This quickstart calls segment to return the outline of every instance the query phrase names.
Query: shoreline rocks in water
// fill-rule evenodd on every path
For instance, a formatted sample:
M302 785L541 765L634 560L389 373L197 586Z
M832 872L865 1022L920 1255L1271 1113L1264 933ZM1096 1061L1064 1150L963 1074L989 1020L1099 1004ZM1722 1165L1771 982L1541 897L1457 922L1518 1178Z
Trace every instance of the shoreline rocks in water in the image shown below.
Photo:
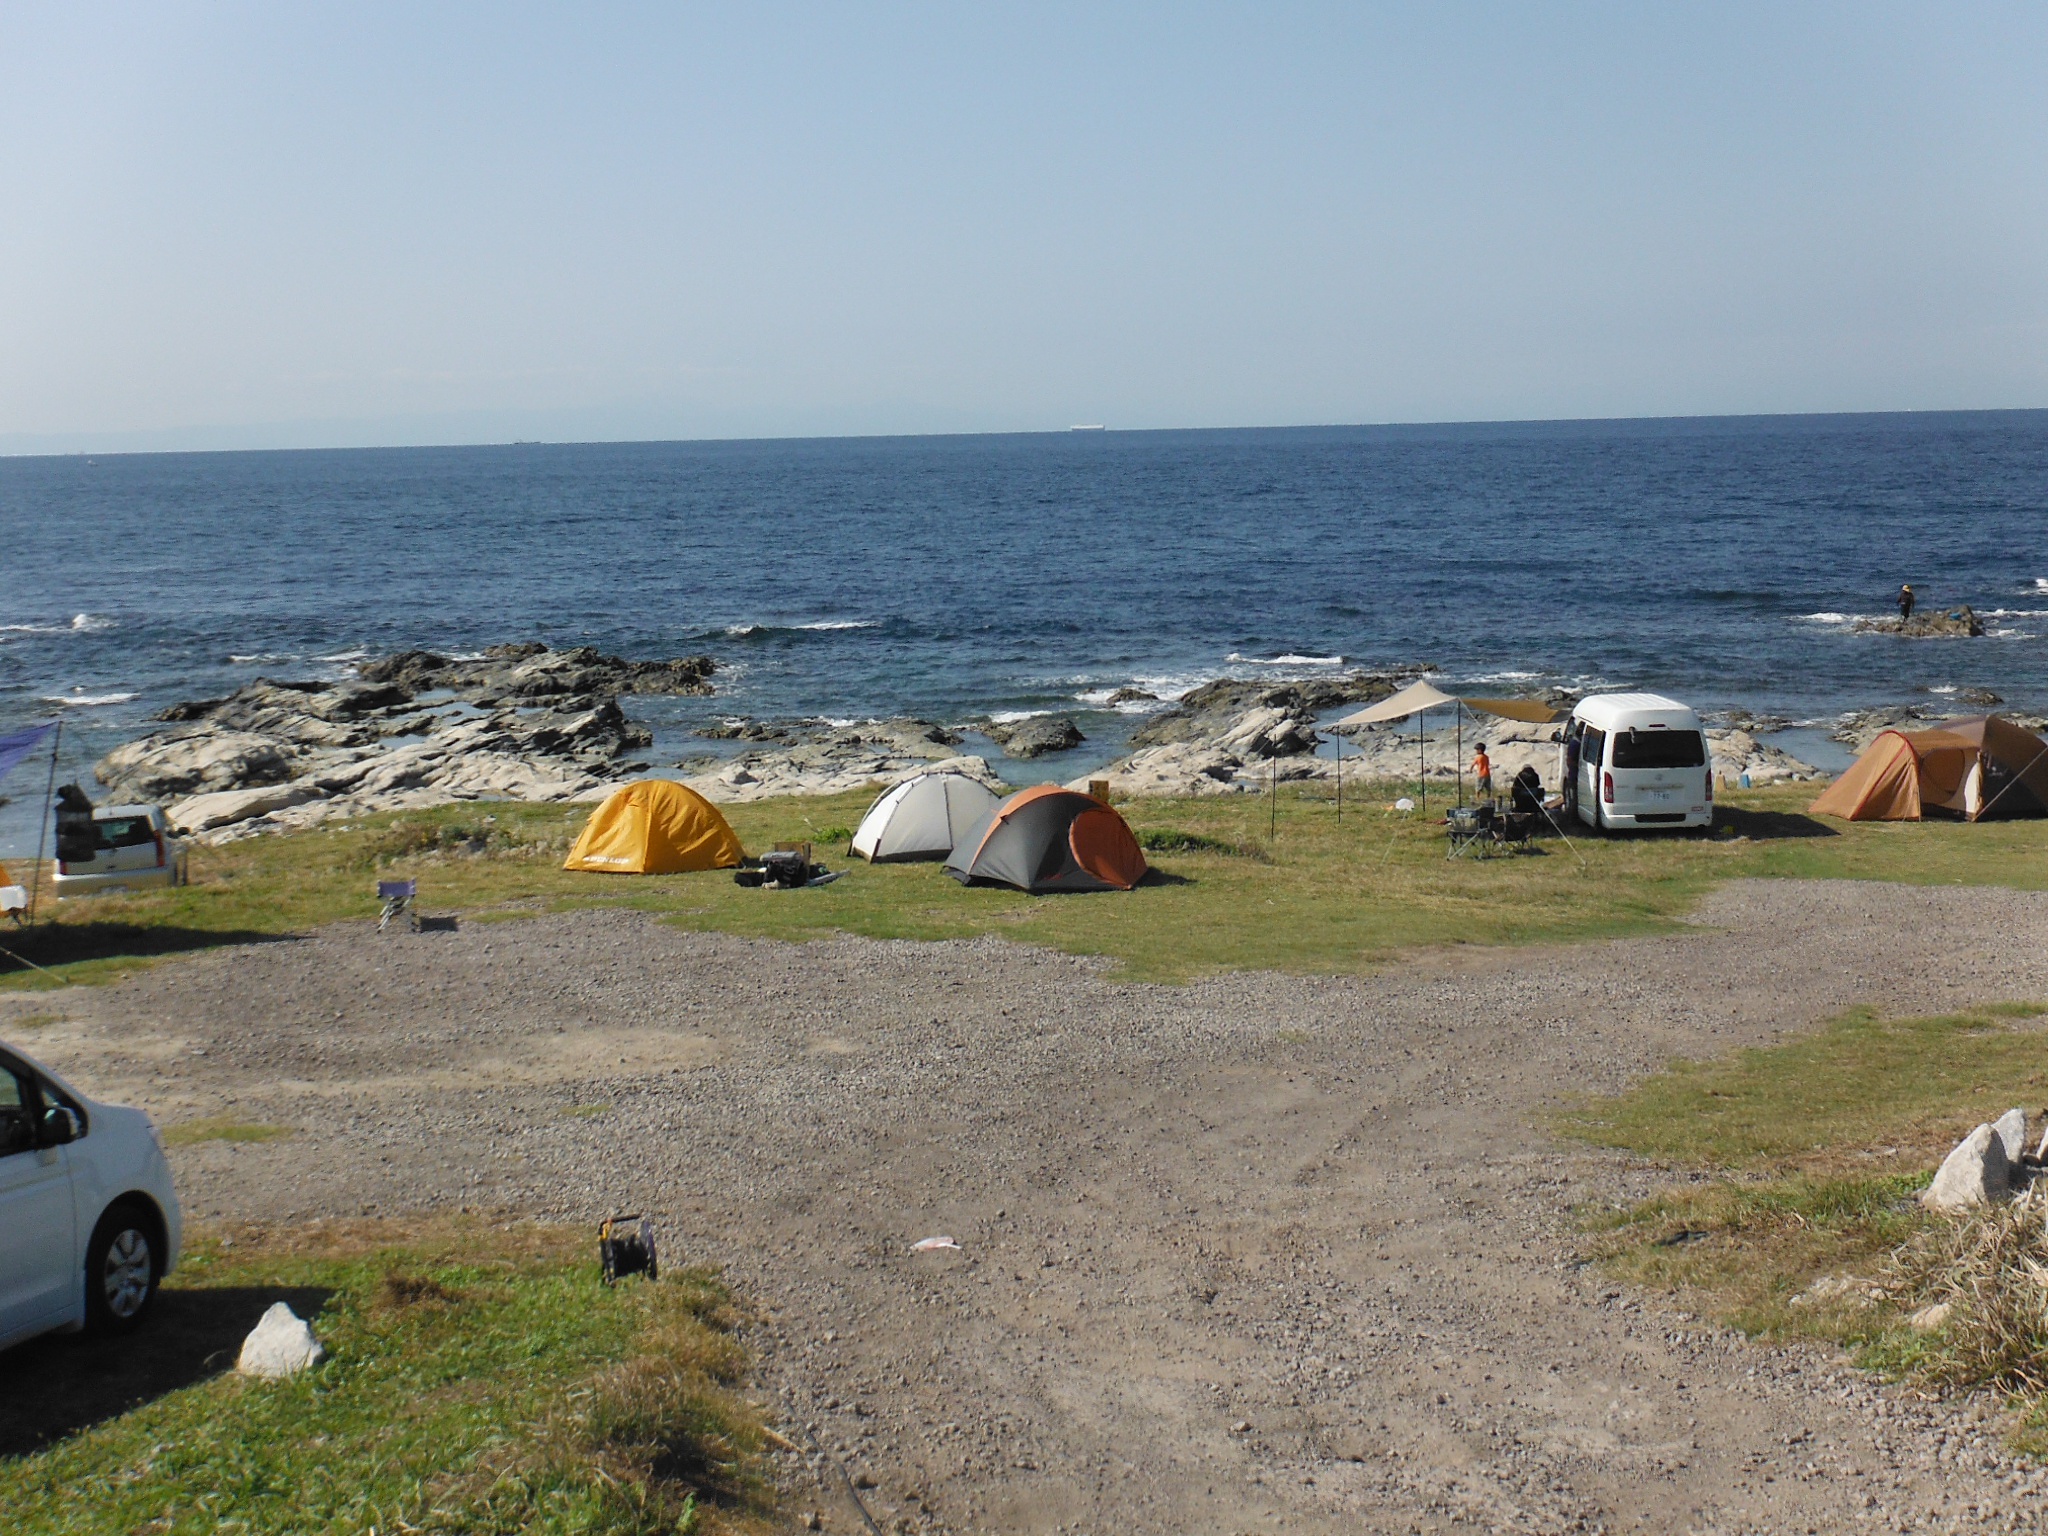
M1071 750L1085 742L1086 738L1073 720L1065 715L1030 716L1015 722L990 722L982 727L982 732L1003 747L1005 755L1013 759L1026 760Z
M1855 632L1891 635L1906 638L1976 638L1985 635L1984 625L1967 604L1956 611L1917 613L1910 618L1858 618L1852 627Z

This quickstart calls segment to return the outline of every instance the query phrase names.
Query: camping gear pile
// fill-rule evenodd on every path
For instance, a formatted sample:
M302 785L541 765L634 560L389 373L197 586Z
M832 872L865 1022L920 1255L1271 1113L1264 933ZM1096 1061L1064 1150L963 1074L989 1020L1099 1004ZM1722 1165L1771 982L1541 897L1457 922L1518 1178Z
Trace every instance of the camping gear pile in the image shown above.
M1945 721L1937 727L1920 731L1883 730L1852 766L1810 805L1811 812L1851 820L1919 820L1934 816L1971 821L2048 816L2048 742L2002 716L1991 714Z
M781 847L757 860L750 860L734 874L735 883L748 888L793 889L823 886L839 879L845 873L830 871L824 865L812 862L810 844Z

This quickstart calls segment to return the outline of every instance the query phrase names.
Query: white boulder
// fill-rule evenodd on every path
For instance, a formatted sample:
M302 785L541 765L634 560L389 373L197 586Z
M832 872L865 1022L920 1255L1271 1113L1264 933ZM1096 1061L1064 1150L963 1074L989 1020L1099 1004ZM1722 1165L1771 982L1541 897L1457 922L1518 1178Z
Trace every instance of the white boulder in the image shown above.
M288 1378L324 1358L324 1351L307 1323L296 1315L287 1303L280 1301L271 1306L243 1342L235 1367L241 1374L270 1379Z
M1923 1205L1936 1212L1952 1213L1993 1204L2010 1196L2012 1164L2006 1154L2005 1143L1996 1129L1989 1123L1978 1126L1952 1150L1941 1166L1929 1188L1920 1197Z
M175 829L189 833L204 832L305 803L320 796L321 791L316 784L301 781L284 784L201 794L176 802L166 809L167 818Z
M2010 1109L1993 1122L1993 1128L2001 1142L2011 1170L2016 1173L2026 1150L2027 1118L2023 1108L2016 1107Z

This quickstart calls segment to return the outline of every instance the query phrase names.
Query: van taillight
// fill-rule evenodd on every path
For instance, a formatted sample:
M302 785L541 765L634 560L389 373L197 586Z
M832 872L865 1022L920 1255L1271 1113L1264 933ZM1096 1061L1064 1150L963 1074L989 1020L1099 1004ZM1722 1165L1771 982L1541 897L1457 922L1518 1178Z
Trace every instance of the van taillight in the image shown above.
M1608 804L1613 804L1615 800L1614 783L1612 772L1603 773L1603 801Z
M1708 803L1712 803L1714 796L1714 775L1710 766L1705 775L1705 798Z

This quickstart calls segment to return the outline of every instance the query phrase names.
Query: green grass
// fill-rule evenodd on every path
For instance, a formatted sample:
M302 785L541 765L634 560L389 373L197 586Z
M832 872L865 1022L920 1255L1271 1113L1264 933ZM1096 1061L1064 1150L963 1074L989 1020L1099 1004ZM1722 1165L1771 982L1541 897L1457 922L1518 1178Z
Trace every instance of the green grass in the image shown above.
M222 1119L208 1119L170 1124L159 1132L165 1144L171 1147L189 1146L215 1141L234 1143L259 1143L290 1136L294 1132L288 1127L258 1123L245 1123Z
M1683 1166L1720 1170L1838 1167L1846 1149L1858 1157L1919 1158L2014 1104L2048 1103L2048 1033L2032 1022L2048 1011L2048 1004L1988 1005L1955 1015L1889 1020L1866 1008L1843 1013L1818 1033L1706 1063L1679 1062L1619 1097L1593 1101L1561 1117L1560 1127L1580 1139Z
M701 1271L603 1288L588 1234L445 1223L402 1230L363 1223L199 1242L162 1301L198 1318L209 1295L236 1298L245 1313L279 1291L327 1298L313 1322L330 1358L287 1383L210 1373L35 1453L0 1461L0 1504L8 1531L44 1536L211 1533L556 1532L602 1536L759 1526L770 1501L757 1463L764 1438L758 1414L735 1394L746 1367L727 1294ZM162 1316L121 1350L173 1347ZM44 1372L58 1395L76 1369ZM47 1351L86 1349L72 1340L29 1346Z
M54 923L11 936L7 946L57 974L55 978L0 961L0 986L27 989L106 981L180 951L289 936L329 921L373 917L378 876L417 875L426 913L501 922L550 911L614 906L656 913L683 927L802 941L842 933L917 940L989 935L1113 958L1132 979L1174 981L1236 968L1345 973L1378 968L1403 952L1430 945L1562 942L1656 932L1670 927L1717 884L1733 877L1830 877L2026 888L2048 887L2048 823L1852 825L1805 818L1809 785L1730 793L1714 837L1547 838L1528 856L1445 860L1442 829L1423 814L1394 812L1388 803L1408 786L1351 786L1340 822L1328 797L1284 789L1277 802L1237 795L1123 804L1159 875L1132 893L1035 897L1004 889L963 889L930 864L869 865L834 855L851 873L831 886L796 893L739 889L725 872L663 877L590 875L558 868L588 808L519 804L467 805L371 818L360 824L192 850L190 887L62 903ZM727 813L748 849L838 835L866 809L865 793L734 805Z
M2005 1217L1995 1213L1960 1223L1925 1213L1915 1199L1943 1155L1967 1130L2017 1104L2039 1106L2048 1080L2048 1004L1990 1005L1951 1015L1890 1020L1856 1009L1813 1034L1708 1063L1680 1063L1619 1095L1588 1100L1557 1116L1556 1128L1568 1136L1649 1159L1679 1177L1662 1194L1623 1209L1586 1213L1590 1253L1615 1277L1665 1291L1730 1325L1754 1334L1822 1338L1849 1347L1862 1364L1888 1373L1962 1387L2024 1380L2011 1363L2016 1353L2048 1371L2048 1334L2014 1343L2005 1309L1976 1304L1997 1285L1961 1286L1962 1253L1997 1250ZM1965 1292L1973 1300L1948 1328L1930 1332L1907 1324L1916 1308Z

